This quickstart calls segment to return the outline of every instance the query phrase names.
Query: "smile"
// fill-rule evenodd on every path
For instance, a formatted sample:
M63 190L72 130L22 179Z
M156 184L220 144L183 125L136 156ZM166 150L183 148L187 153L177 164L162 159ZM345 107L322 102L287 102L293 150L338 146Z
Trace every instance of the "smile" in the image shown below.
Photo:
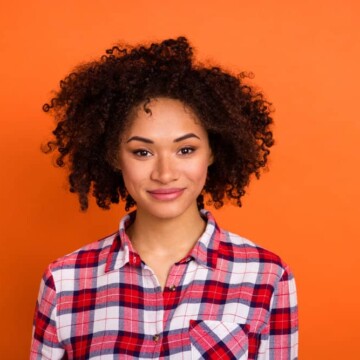
M148 192L154 199L159 200L172 200L177 198L180 196L181 196L185 189L183 188L172 188L168 189L157 189L149 191Z

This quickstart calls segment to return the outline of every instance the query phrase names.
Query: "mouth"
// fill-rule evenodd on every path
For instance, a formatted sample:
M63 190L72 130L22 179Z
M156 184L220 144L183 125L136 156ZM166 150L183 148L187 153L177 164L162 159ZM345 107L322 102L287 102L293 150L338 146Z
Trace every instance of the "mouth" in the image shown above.
M185 188L170 188L166 189L156 189L148 191L148 192L154 199L159 200L172 200L177 198L182 195L183 191L184 193Z

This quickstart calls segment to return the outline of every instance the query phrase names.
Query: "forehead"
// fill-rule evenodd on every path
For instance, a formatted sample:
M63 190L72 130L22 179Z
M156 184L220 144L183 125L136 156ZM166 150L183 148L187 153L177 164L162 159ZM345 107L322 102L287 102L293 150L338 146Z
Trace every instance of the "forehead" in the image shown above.
M156 98L143 102L133 109L129 118L129 123L125 134L131 135L135 132L144 135L148 134L154 136L171 136L186 132L199 132L202 136L206 135L206 131L200 121L191 108L179 100L167 98Z

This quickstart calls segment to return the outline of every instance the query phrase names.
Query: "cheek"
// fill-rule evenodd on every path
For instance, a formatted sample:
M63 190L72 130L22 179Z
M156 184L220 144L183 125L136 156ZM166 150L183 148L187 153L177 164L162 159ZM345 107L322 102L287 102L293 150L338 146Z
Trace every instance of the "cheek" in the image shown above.
M129 165L128 166L124 166L121 170L125 185L128 190L131 188L136 188L138 184L140 184L144 176L144 172L140 169Z
M208 166L208 162L206 161L201 162L203 163L194 164L190 166L186 169L187 176L193 180L194 182L198 182L199 186L203 186L207 176Z

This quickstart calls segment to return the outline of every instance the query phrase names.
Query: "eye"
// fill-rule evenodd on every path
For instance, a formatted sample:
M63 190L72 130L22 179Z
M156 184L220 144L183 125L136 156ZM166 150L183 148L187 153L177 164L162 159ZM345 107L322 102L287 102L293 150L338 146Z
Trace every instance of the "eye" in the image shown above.
M184 147L180 149L179 152L182 155L188 155L194 152L195 150L195 148L191 147Z
M139 150L135 150L134 149L133 154L139 157L146 157L151 156L151 154L148 150L142 149L137 149Z

